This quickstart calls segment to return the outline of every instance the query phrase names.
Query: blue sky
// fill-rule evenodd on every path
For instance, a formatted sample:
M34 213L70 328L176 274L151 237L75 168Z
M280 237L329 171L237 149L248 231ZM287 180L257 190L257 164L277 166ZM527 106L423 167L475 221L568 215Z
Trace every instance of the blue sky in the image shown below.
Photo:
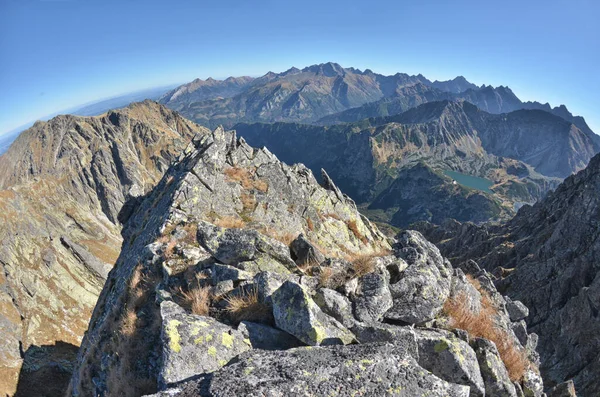
M270 70L276 72L328 61L386 74L401 72L424 75L431 79L449 79L461 74L476 84L509 85L521 99L548 102L553 106L564 104L574 113L584 116L593 129L600 134L600 22L600 2L590 0L468 1L321 1L305 0L298 2L283 1L85 0L0 0L0 133L54 112L95 100L141 89L209 77L221 78L231 75L261 75Z

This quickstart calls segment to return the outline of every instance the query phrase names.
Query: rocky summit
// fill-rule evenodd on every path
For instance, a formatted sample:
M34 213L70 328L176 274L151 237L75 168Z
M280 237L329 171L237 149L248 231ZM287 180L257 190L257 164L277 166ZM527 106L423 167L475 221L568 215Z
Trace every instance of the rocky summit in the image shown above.
M449 221L440 226L422 224L418 227L456 264L467 271L478 270L480 266L492 272L498 288L512 298L520 300L529 308L528 313L514 306L514 311L522 311L530 328L540 335L541 370L547 386L566 390L570 388L559 384L572 378L578 393L584 396L595 396L600 393L599 318L600 269L598 265L598 219L600 215L600 156L596 155L590 162L587 168L568 178L557 189L535 205L523 207L513 219L505 225L485 226Z
M494 287L492 275L483 270L469 276L446 260L437 248L416 231L405 231L390 240L358 212L355 204L323 170L320 184L306 166L282 164L269 150L253 148L233 132L219 128L209 134L196 136L155 187L134 202L125 221L123 249L103 288L78 355L68 394L75 396L101 395L106 396L283 396L330 395L455 396L544 396L542 380L538 373L537 335L528 333L524 320L526 309L520 302L506 299Z

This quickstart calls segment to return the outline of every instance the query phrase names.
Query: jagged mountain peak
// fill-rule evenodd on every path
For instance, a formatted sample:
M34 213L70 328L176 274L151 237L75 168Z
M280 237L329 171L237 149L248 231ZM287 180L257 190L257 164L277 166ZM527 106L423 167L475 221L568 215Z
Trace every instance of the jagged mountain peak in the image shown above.
M327 77L343 76L346 74L346 70L340 65L336 63L332 62L325 63L309 66L301 70L304 72L309 72L314 73L318 75L323 75Z

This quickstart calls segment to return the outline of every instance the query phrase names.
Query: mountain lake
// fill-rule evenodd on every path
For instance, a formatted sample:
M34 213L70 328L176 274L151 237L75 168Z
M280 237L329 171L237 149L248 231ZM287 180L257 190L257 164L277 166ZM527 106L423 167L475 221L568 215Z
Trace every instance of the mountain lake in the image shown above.
M493 184L493 182L487 179L473 176L450 170L443 170L444 174L454 180L461 185L488 193L494 193L489 189Z

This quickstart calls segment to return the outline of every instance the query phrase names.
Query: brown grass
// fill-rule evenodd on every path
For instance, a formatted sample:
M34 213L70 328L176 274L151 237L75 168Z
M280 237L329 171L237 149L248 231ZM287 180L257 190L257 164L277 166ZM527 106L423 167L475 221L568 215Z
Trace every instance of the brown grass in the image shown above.
M242 193L240 197L243 206L243 210L246 212L251 212L255 210L256 206L257 205L255 196L252 194Z
M261 233L275 239L288 246L297 238L298 234L291 233L287 232L279 231L269 227L260 227L256 229Z
M137 314L133 308L128 307L122 317L119 332L120 330L120 334L126 337L130 337L133 336L136 330Z
M164 249L164 250L163 254L166 259L169 259L173 257L175 247L177 244L177 240L173 239L169 240L169 241Z
M463 293L448 299L444 305L443 311L449 318L451 327L465 330L473 337L480 337L494 342L498 350L500 357L508 371L509 376L512 381L517 382L521 380L526 370L532 366L523 350L517 347L505 330L500 327L495 323L495 319L498 315L498 310L493 303L488 293L481 286L478 281L468 276L469 281L478 289L482 296L480 313L476 313L471 310L468 297Z
M311 231L315 230L314 229L314 225L311 219L309 218L306 219L308 229Z
M209 315L210 304L212 297L209 287L201 287L198 285L191 288L187 291L185 291L180 287L176 294L177 298L182 305L190 310L194 314L205 316Z
M198 224L193 222L191 222L184 225L183 229L186 233L185 237L183 240L186 244L193 245L197 245L197 241L196 237L198 228Z
M244 189L248 190L253 189L263 192L266 192L268 189L268 184L266 181L256 178L254 172L247 168L237 167L232 167L224 170L225 175L229 181L240 183Z
M358 229L358 228L357 224L355 220L351 220L347 222L347 226L349 230L353 233L356 238L360 240L363 244L367 244L368 243L368 239L363 235L362 235Z
M257 288L252 288L251 290L242 295L236 296L232 296L230 295L225 298L227 305L226 311L233 322L237 323L244 321L251 321L267 323L272 321L272 313L268 306L259 301L258 292Z
M246 222L239 218L234 217L230 216L227 216L220 218L213 221L213 223L217 226L225 228L243 228L246 226Z
M318 276L319 282L319 286L321 287L328 288L331 286L331 282L334 275L334 271L332 268L328 267L322 267Z
M325 217L337 220L341 220L341 218L335 213L327 213L322 216Z
M350 257L352 264L352 268L356 277L361 277L367 274L375 271L375 262L374 258L378 255L372 254L365 254L361 255L357 255L353 257Z

